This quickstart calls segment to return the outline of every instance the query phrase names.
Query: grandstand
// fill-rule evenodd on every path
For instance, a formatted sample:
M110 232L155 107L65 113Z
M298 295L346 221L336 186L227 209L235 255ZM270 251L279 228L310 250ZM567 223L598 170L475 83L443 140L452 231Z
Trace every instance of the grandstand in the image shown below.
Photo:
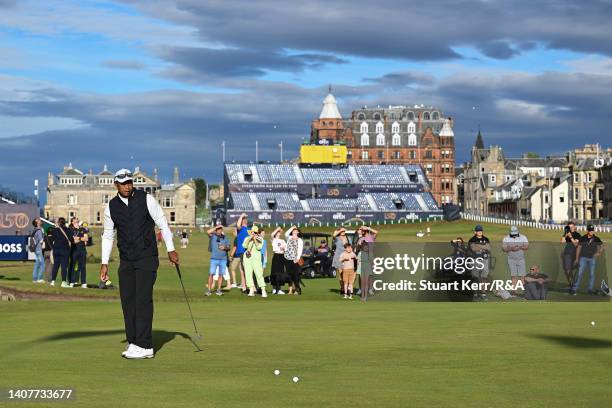
M226 163L224 167L224 177L226 196L226 223L232 223L242 211L263 223L307 223L312 221L335 223L361 219L370 222L396 221L423 218L441 218L442 214L430 192L425 172L419 165L399 164L379 165L357 164L340 165L334 164L319 164L261 163Z

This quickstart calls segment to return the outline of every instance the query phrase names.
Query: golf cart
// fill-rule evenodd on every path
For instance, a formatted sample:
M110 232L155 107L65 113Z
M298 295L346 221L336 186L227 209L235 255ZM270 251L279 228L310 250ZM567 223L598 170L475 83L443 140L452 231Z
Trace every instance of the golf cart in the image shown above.
M314 278L318 276L325 277L335 277L336 273L332 266L332 257L331 244L332 238L331 234L323 233L315 233L307 232L302 234L302 239L304 243L302 258L304 262L301 268L301 273L304 278ZM319 250L323 242L325 242L326 251Z

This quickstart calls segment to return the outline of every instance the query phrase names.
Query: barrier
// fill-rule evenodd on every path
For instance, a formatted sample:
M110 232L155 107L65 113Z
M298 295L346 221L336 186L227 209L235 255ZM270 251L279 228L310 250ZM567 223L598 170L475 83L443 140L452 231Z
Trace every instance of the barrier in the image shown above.
M566 224L557 224L543 223L534 221L518 220L496 218L487 216L483 216L461 212L461 218L468 221L500 224L509 225L507 226L513 225L538 229L547 230L563 230ZM598 225L594 224L595 232L601 232L608 233L612 232L612 225ZM578 231L586 231L586 224L576 225Z

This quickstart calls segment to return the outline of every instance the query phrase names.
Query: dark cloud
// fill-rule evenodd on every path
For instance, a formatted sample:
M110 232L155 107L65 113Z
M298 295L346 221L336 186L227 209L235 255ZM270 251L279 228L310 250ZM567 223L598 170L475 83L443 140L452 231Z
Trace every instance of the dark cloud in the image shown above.
M307 68L318 68L325 64L339 64L346 63L346 60L330 55L311 53L292 54L271 50L216 49L196 47L169 47L159 51L160 56L174 63L178 66L165 71L165 75L182 77L187 73L200 78L229 77L257 77L265 75L267 70L278 71L300 72Z
M138 70L142 70L147 66L143 63L138 61L130 60L108 60L101 62L104 67L117 69Z
M304 3L289 3L279 0L217 2L197 0L162 0L154 2L134 2L134 6L153 16L196 28L202 41L256 52L260 50L315 50L322 53L418 61L446 60L460 58L455 48L469 46L476 48L492 58L507 59L539 44L545 47L612 55L612 26L609 22L612 11L612 4L608 1L583 1L579 2L554 0L531 2L518 1L488 2L477 0L445 0L425 5L412 5L400 0L383 0L375 2L340 0L333 1L315 0ZM276 67L294 69L295 65L273 63ZM261 68L256 65L252 69L257 75Z
M371 83L385 87L399 88L418 84L429 84L434 81L434 77L420 72L402 71L404 72L397 72L386 74L380 77L370 78L364 78L363 81L367 83Z

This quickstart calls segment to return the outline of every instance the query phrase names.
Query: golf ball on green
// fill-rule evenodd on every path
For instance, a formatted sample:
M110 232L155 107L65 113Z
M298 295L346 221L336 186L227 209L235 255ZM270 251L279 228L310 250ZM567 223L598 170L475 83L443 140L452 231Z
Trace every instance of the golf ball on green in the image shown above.
M280 370L276 369L275 371L274 369L274 375L278 376L280 374Z
M595 321L592 321L591 324L593 327L595 325Z
M294 383L296 383L300 380L299 379L296 375L295 377L292 378L294 379L292 379Z

